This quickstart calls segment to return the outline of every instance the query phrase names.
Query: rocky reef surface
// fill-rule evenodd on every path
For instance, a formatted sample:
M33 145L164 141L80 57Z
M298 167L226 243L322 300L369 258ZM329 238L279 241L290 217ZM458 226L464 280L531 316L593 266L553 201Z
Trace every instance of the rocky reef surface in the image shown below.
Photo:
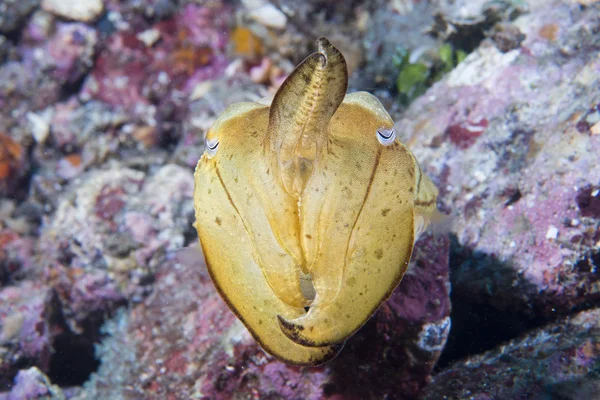
M591 0L467 1L356 0L343 2L137 0L7 1L0 3L0 399L206 399L252 398L413 399L600 398L600 90L600 3ZM323 34L345 53L351 73L350 89L377 93L395 119L398 136L409 146L440 189L439 209L450 216L444 225L419 241L409 271L393 295L332 362L316 368L289 367L265 355L216 293L196 246L192 203L193 169L203 150L203 135L227 104L269 96Z

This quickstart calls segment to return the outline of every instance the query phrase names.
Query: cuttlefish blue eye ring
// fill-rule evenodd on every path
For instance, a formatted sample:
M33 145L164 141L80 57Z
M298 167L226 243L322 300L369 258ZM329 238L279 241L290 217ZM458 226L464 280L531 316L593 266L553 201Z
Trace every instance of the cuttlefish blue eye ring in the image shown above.
M219 146L219 141L215 140L212 140L212 141L207 138L205 141L205 150L208 157L208 158L212 158L216 153Z
M395 142L396 137L396 134L394 128L388 129L383 128L379 128L378 130L377 128L377 138L380 143L385 146L388 146Z

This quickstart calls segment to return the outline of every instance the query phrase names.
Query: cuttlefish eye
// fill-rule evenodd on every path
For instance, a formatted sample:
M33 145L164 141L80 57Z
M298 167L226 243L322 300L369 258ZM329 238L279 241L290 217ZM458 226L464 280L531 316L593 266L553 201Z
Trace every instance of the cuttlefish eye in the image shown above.
M205 140L205 150L208 157L209 158L213 158L216 153L219 145L219 141L217 140L211 140L207 138Z
M385 146L388 146L395 142L396 135L395 131L392 127L391 129L380 128L378 129L377 130L377 138L380 143Z

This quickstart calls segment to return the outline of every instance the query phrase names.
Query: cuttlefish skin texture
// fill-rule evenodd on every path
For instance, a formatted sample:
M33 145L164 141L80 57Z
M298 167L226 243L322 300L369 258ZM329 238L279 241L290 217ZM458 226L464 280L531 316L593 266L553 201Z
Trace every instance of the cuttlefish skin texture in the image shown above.
M254 102L238 103L227 108L207 133L207 149L196 167L194 198L197 230L209 273L223 299L266 351L287 364L316 366L330 360L338 354L346 340L366 322L399 284L410 260L414 242L436 212L437 189L422 171L412 153L396 139L392 120L377 98L366 92L346 94L348 77L343 55L322 37L317 43L319 51L306 58L292 73L277 92L270 106Z

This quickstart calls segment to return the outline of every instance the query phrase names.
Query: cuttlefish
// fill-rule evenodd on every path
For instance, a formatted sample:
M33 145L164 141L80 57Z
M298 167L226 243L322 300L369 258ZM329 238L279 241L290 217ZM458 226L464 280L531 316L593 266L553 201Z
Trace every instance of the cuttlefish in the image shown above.
M280 87L269 106L259 102L244 102L230 105L207 132L205 152L196 166L194 195L196 226L209 273L220 295L265 351L287 364L313 366L329 361L339 353L345 341L367 321L398 285L407 269L415 241L436 212L437 188L423 172L411 151L397 139L392 119L377 98L366 92L347 93L348 76L345 58L326 38L317 40L318 51L301 62Z

